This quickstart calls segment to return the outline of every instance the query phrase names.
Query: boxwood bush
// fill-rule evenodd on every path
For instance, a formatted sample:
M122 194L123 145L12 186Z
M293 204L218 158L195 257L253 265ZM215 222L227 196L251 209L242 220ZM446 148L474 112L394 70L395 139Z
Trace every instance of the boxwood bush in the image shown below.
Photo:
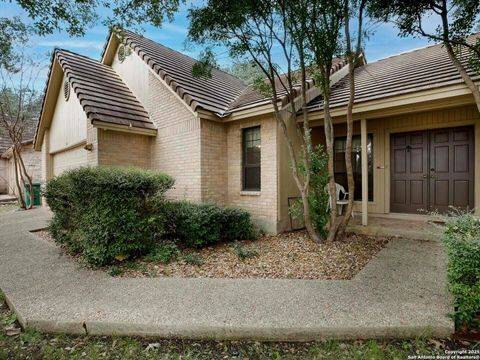
M170 176L156 172L131 168L109 167L84 167L68 171L50 180L47 184L45 194L47 202L54 215L50 225L51 234L56 241L66 247L69 251L81 255L90 265L99 266L111 263L118 259L138 256L149 252L155 244L155 235L150 224L155 223L155 213L160 203L164 202L163 195L172 186L174 181Z
M201 204L184 201L172 201L165 203L159 217L161 228L165 230L165 236L169 238L174 238L190 247L200 247L213 244L222 241L230 241L251 239L255 236L249 212L244 210L235 208L222 207L212 204Z
M480 220L471 214L461 214L447 220L445 230L443 235L443 239L448 255L448 284L455 301L455 312L453 315L457 326L467 326L474 327L479 326L480 304Z

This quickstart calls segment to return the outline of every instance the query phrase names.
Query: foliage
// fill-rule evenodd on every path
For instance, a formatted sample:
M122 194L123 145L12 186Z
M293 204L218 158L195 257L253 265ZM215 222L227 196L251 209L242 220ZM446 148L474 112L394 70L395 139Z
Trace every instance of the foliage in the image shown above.
M456 309L453 315L457 325L479 326L480 304L480 220L470 213L465 213L448 219L446 223L443 239L448 255L448 280L449 288L454 298Z
M261 79L265 84L265 75L260 68L255 62L251 61L235 61L230 67L226 67L224 70L229 73L238 78L248 85L254 85L257 79Z
M188 253L183 256L182 257L181 259L187 263L192 264L198 266L200 266L204 264L204 262L203 258L199 255L195 253Z
M173 260L179 253L179 250L176 244L171 242L162 242L157 244L153 250L145 257L145 260L151 262L158 262L166 264Z
M238 257L243 260L245 259L252 258L258 256L258 251L254 248L244 246L240 243L239 242L235 242L233 246L233 250Z
M192 76L199 78L204 78L208 79L212 78L212 71L214 68L218 68L218 64L216 62L215 56L213 52L209 47L201 52L199 58L201 60L195 63L192 68Z
M233 208L225 208L212 204L200 204L183 201L172 201L164 204L158 219L162 229L165 229L166 237L178 239L189 247L200 247L213 244L222 241L229 241L251 239L254 234L253 225L250 218L250 214L245 210Z
M42 36L52 34L58 31L66 31L68 35L77 37L84 36L87 30L100 23L111 28L115 27L126 28L139 27L139 31L142 25L147 24L159 27L167 20L172 21L173 17L179 6L185 0L72 0L68 1L60 0L15 0L14 2L24 10L29 20L18 17L0 17L0 63L10 66L15 65L12 43L19 39L24 39L26 35L36 34Z
M10 72L14 72L16 63L18 63L19 57L14 48L19 44L24 44L28 42L29 29L18 16L11 18L0 17L0 66Z
M83 36L90 27L99 22L109 26L117 25L123 27L130 27L135 25L148 23L157 27L161 26L165 19L173 20L173 16L182 1L178 0L107 0L92 1L78 0L69 1L55 0L16 0L15 2L27 13L29 18L33 20L33 26L39 35L53 34L56 30L64 30L71 36Z
M319 145L310 151L310 191L308 199L313 224L322 237L326 237L326 226L329 220L328 201L329 196L325 189L329 179L329 174L327 170L327 156L322 145ZM290 211L293 217L301 219L302 217L303 205L301 199L291 207ZM298 171L303 174L307 171L302 160L298 166Z
M84 167L68 171L52 179L47 183L45 197L54 215L50 225L50 230L55 241L64 246L71 252L80 254L90 265L97 266L109 264L118 259L130 258L147 253L152 250L155 243L153 228L156 207L164 201L163 195L173 184L172 178L164 174L156 172L129 168L105 167ZM157 231L161 231L158 224L154 224Z
M124 271L121 267L114 265L108 267L107 272L109 275L113 277L122 275L124 272Z

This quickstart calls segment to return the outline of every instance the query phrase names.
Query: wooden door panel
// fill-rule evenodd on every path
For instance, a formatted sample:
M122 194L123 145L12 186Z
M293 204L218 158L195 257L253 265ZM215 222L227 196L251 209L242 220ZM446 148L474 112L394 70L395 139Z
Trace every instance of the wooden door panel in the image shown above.
M430 164L431 162L429 189L429 210L444 213L452 210L452 206L463 210L472 209L474 205L474 138L473 127L461 127L448 129L432 130L430 137Z
M427 177L428 167L428 134L425 132L416 132L412 133L394 134L391 139L392 148L391 154L391 212L400 212L415 213L427 207L428 189L428 181Z
M391 138L391 211L413 213L428 211L448 212L452 206L462 209L472 209L474 205L474 136L473 127L462 127L398 134L393 134Z

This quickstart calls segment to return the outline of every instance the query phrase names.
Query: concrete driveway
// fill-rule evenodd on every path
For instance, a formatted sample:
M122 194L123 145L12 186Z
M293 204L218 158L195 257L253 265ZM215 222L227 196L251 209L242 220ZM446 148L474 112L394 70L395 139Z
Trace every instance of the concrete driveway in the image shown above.
M440 242L394 239L352 280L339 281L296 280L152 278L113 278L102 272L86 270L64 255L54 246L39 239L28 231L45 227L51 215L44 208L0 215L0 286L23 326L35 327L41 331L104 335L135 335L182 338L249 339L286 341L293 340L307 341L322 338L353 338L412 337L424 334L441 337L447 336L453 332L453 322L446 316L453 308L446 289L445 274L446 261Z

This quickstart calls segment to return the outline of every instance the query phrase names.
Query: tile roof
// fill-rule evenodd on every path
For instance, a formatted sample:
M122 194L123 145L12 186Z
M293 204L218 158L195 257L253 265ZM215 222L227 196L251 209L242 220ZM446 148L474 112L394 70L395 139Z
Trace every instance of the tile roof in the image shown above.
M217 69L213 69L211 78L203 78L194 77L192 73L193 65L198 61L193 58L157 43L142 36L126 30L122 31L123 40L189 105L194 109L198 106L204 109L215 113L221 115L228 109L230 105L247 87L241 80L223 71Z
M415 50L390 57L359 67L355 70L355 104L383 98L463 83L461 77L449 58L446 50L442 44L438 44ZM347 105L349 93L348 78L347 76L332 87L331 100L331 108ZM469 74L474 76L474 80L480 80L480 76L473 71L468 62L468 50L463 50L461 54L461 62L467 67ZM319 96L310 102L308 106L310 111L321 110L323 106L323 99Z
M155 126L150 119L148 113L139 101L126 85L115 71L110 67L92 59L64 50L56 50L55 55L67 78L82 106L89 120L93 123L98 121L108 123L148 129L155 129Z

